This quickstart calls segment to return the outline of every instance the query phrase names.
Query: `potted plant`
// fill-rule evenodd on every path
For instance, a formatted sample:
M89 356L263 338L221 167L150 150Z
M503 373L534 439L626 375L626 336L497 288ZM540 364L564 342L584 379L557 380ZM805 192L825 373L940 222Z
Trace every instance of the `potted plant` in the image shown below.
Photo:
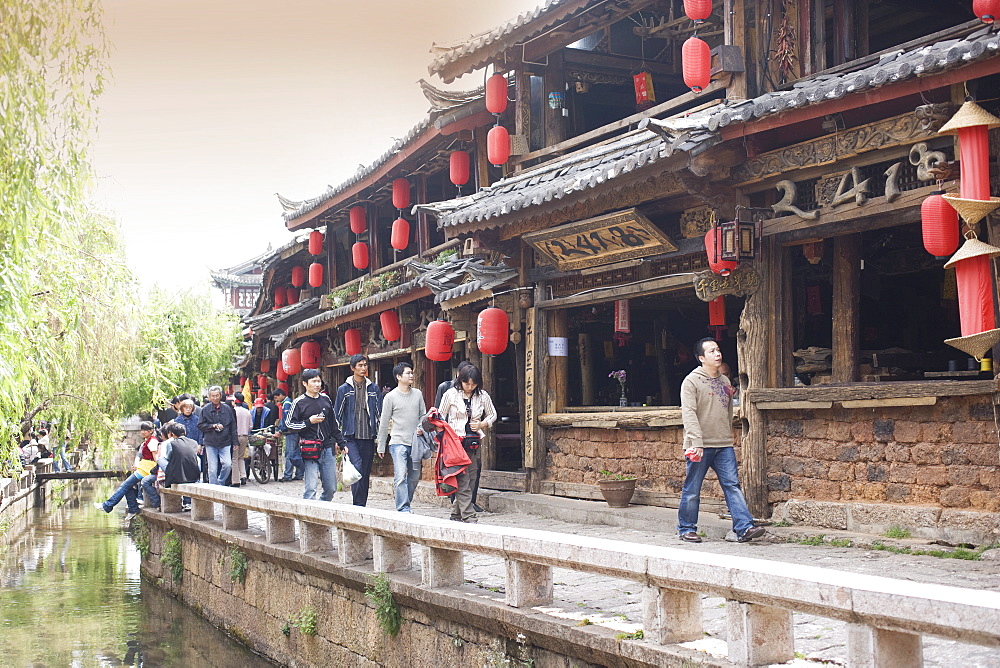
M613 473L608 470L599 471L600 477L598 482L601 492L609 506L615 508L627 508L635 490L636 478L625 474Z
M626 381L627 373L624 369L612 371L609 375L609 378L613 378L617 380L620 386L621 393L619 403L619 407L626 407L628 404L626 393Z

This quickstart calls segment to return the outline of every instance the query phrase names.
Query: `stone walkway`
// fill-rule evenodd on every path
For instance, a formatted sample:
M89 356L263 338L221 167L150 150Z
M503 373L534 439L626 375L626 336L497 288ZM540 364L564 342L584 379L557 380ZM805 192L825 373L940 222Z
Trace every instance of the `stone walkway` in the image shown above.
M699 546L682 543L675 537L675 510L637 507L612 511L603 503L512 493L482 492L481 504L513 512L482 513L481 524L536 529L723 554L740 555L928 583L1000 591L1000 560L971 561L902 554L849 547L812 546L785 542L781 529L771 529L765 539L744 545L725 539L730 523L703 513L701 530L708 536ZM634 582L554 568L554 600L551 606L536 609L583 624L601 625L622 632L634 632L642 627L641 585ZM785 665L846 665L846 623L795 612L795 661ZM925 666L1000 667L1000 651L924 636ZM467 553L464 570L470 591L503 601L506 575L503 559ZM684 644L716 656L726 657L725 599L705 596L703 602L705 639ZM430 483L422 483L412 509L418 514L447 518L450 512L445 500L434 497ZM390 480L374 479L369 507L393 509ZM244 488L302 498L302 482L257 484L252 482ZM616 514L610 521L627 526L612 526L596 523L609 518L595 517L595 512ZM263 531L263 517L250 515L251 528ZM336 493L333 503L351 503L350 493ZM414 547L414 564L419 563L420 549Z

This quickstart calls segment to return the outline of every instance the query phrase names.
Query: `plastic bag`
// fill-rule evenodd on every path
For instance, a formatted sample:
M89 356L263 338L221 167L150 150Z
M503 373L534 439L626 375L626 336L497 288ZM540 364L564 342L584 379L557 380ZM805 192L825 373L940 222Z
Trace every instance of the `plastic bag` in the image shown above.
M362 475L351 462L349 458L346 455L343 459L341 476L343 485L346 487L352 485L357 482L362 478Z

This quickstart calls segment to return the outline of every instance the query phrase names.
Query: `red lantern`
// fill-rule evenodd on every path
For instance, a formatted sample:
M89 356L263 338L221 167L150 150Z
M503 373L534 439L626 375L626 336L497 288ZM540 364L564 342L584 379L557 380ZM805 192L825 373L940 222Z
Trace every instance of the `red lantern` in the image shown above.
M240 382L239 384L241 388L244 386L245 386L247 379L245 376L241 376L240 378Z
M991 267L991 259L989 255L981 255L958 261L955 265L961 332L963 337L981 333L995 328Z
M323 283L324 268L322 263L316 262L310 264L308 273L309 279L309 285L312 287L320 287Z
M983 23L992 24L1000 14L1000 0L973 0L973 12Z
M282 364L284 372L289 376L297 374L301 371L301 355L299 349L295 348L288 348L282 354Z
M273 297L275 308L279 308L283 306L287 303L287 299L286 290L284 286L279 286L274 289Z
M290 287L286 289L287 305L293 305L299 302L299 290L296 288Z
M692 36L683 43L682 50L682 64L683 80L694 92L699 93L709 86L710 82L711 56L708 44L696 36Z
M267 376L262 374L257 377L257 387L261 389L265 391L268 385L268 380Z
M393 310L387 310L380 313L380 321L383 337L388 341L398 341L401 337L401 332L399 320L397 313Z
M453 185L460 186L464 185L469 181L470 175L470 158L468 153L464 151L455 151L450 154L449 165L449 170L450 180Z
M289 386L287 382L279 382L276 389L280 389L285 393L286 397L289 393Z
M410 224L403 218L399 218L394 221L392 226L390 243L393 248L397 250L403 250L407 248L409 242L410 230Z
M318 230L314 230L309 234L308 249L309 254L314 255L319 255L323 252L324 234Z
M436 361L447 361L451 359L453 346L455 337L455 332L450 323L444 320L436 320L428 325L426 333L426 342L425 355L429 360Z
M262 359L260 363L260 371L265 374L269 372L271 368L271 359Z
M501 114L506 110L508 102L507 91L508 93L508 85L506 77L500 73L496 73L487 79L485 90L485 98L487 110L491 113L496 114Z
M943 192L939 191L927 197L922 204L921 210L923 245L930 254L940 258L950 256L957 250L959 243L959 224L958 215L954 208L942 197Z
M345 344L346 352L349 356L361 353L361 337L360 330L355 328L350 328L345 331Z
M394 207L400 210L407 208L410 203L410 185L407 179L400 178L393 181L392 188L392 202Z
M482 311L477 318L477 344L481 353L488 355L499 355L506 350L509 334L509 319L507 313L502 309L491 307Z
M689 19L697 23L700 23L709 18L712 12L712 0L684 0L684 12Z
M300 357L303 368L310 369L314 369L319 368L321 357L321 347L318 341L312 340L302 342Z
M351 231L355 234L360 234L365 232L367 228L366 213L365 209L359 205L351 208L349 213L350 227Z
M288 374L285 372L283 364L280 360L276 365L275 372L276 377L278 381L286 381L288 378Z
M304 285L306 277L306 272L304 267L300 266L296 266L292 268L291 275L291 283L294 287L298 288Z
M354 267L358 269L366 269L369 265L369 251L367 243L363 242L356 242L352 248L352 254Z
M505 164L509 158L511 150L509 133L505 127L501 125L496 125L488 132L487 139L487 153L489 162L496 166Z
M718 239L721 233L717 226L710 229L705 238L705 246L709 265L713 272L725 276L727 275L738 266L738 262L734 261L723 261L719 259L719 254L721 246L721 240Z

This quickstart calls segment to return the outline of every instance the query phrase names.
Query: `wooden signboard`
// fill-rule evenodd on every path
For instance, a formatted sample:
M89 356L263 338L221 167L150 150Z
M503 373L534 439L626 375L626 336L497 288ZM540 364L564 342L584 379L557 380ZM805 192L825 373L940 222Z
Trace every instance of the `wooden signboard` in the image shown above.
M761 285L761 278L752 264L745 263L738 265L728 276L722 276L710 271L699 272L694 275L693 281L697 297L703 301L708 302L713 300L722 295L731 295L744 297L755 293Z
M525 386L524 409L524 426L522 430L524 447L524 463L527 468L533 468L535 444L535 424L536 410L534 392L535 388L536 344L534 335L535 317L536 310L532 307L525 312L525 367L524 372Z
M652 222L635 208L563 225L552 229L526 235L522 238L563 271L591 267L678 250L676 245L655 226Z

